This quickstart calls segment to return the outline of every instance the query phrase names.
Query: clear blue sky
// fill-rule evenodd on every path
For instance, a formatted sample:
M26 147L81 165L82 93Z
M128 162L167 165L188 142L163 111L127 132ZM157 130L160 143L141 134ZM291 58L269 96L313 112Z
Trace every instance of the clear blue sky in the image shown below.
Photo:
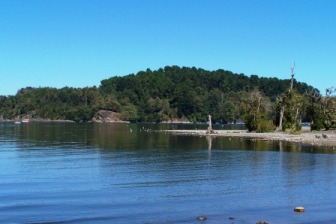
M114 76L125 75L149 68L154 70L167 65L193 66L210 70L225 69L236 73L253 74L264 77L277 77L283 79L290 78L290 66L296 61L296 79L314 86L323 92L326 87L336 86L336 1L332 0L199 0L21 0L0 0L0 95L14 95L21 87L72 87L99 86L101 80Z

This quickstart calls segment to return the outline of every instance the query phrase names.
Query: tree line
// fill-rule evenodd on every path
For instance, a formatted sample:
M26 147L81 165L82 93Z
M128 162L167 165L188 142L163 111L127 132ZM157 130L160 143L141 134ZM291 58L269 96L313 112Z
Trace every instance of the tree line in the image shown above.
M99 110L107 110L118 112L123 120L133 122L153 122L176 121L183 119L192 122L207 122L207 117L210 113L214 122L225 123L229 122L244 121L249 129L260 131L278 126L281 108L285 108L283 116L283 129L292 129L295 125L299 128L300 122L294 123L299 120L312 121L316 127L324 127L328 116L332 117L334 113L332 109L325 110L327 105L333 107L334 97L332 88L326 97L322 97L318 90L304 83L293 80L294 90L288 91L291 83L290 79L281 80L276 78L265 78L255 75L247 76L243 74L237 74L221 69L214 71L208 71L200 68L190 67L168 66L153 71L149 69L121 77L117 76L102 80L99 87L74 88L66 87L60 89L44 87L36 88L27 87L19 90L15 96L0 96L0 119L11 119L28 115L33 118L73 120L77 122L89 122ZM334 125L333 121L329 121L330 127Z

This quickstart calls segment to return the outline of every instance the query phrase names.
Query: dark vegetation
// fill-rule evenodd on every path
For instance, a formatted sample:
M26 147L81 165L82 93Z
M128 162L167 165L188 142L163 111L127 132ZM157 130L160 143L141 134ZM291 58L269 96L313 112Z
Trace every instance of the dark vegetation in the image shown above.
M61 89L51 88L34 88L28 87L19 90L15 96L0 96L0 119L13 119L27 115L32 118L73 120L77 122L89 122L98 110L108 110L120 113L120 117L124 120L132 122L150 122L177 121L183 119L193 122L206 122L208 113L212 115L213 122L225 123L230 122L244 121L250 131L270 131L279 123L279 111L283 108L288 108L284 112L283 123L283 129L293 129L293 125L300 126L297 120L313 121L316 128L325 127L325 120L327 116L332 117L333 111L329 109L331 115L324 113L323 105L332 108L333 98L330 91L329 100L323 104L324 100L318 91L311 86L294 80L294 90L289 93L290 80L280 80L276 78L262 78L255 75L247 76L243 74L235 74L229 71L222 70L210 71L195 68L172 66L168 66L155 71L147 70L121 77L112 77L108 79L102 80L100 87L74 88L66 87ZM329 122L331 127L336 124Z

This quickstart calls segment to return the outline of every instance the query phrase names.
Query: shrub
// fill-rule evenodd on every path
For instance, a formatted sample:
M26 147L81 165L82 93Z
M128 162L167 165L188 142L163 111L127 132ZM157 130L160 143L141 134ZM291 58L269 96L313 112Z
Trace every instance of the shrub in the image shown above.
M262 133L269 132L273 132L275 130L276 126L274 125L272 120L263 119L258 122L256 132Z

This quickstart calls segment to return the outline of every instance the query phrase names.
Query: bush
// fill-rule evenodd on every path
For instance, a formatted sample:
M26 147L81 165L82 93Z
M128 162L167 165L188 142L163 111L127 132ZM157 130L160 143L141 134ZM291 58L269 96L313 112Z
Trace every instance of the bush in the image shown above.
M263 119L258 122L256 132L261 133L269 132L273 132L274 131L276 127L273 123L273 121L264 119Z
M253 119L253 117L251 116L245 116L244 118L245 125L249 132L255 131L256 132L260 133L269 132L273 132L276 128L276 127L273 123L273 121L266 118L261 118Z
M254 116L249 115L245 115L244 117L244 121L245 125L249 132L256 131L257 129L257 123L253 117Z

